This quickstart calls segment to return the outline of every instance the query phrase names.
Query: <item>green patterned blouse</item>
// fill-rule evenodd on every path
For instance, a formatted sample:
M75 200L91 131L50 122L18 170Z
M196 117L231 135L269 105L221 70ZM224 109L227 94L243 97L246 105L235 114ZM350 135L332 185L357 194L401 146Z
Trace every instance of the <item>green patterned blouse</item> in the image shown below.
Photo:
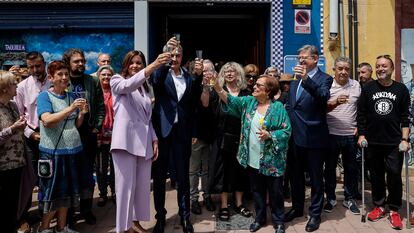
M263 122L263 127L271 134L271 138L265 140L261 149L259 161L260 165L259 172L264 175L278 177L284 175L286 166L286 158L289 138L291 134L291 125L286 111L281 103L277 101L271 103L265 115ZM241 118L242 125L239 149L237 158L240 164L245 168L248 166L249 148L249 137L251 126L251 122L257 109L258 103L256 99L252 96L236 97L229 94L227 96L227 105L223 105L224 110L230 114Z

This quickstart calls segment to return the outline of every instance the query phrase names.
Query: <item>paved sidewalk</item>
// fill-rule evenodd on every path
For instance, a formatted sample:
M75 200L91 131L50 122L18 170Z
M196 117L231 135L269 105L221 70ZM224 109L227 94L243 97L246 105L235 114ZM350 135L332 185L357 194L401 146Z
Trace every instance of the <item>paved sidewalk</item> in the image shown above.
M323 213L320 228L317 232L327 232L350 233L354 232L369 233L381 233L398 232L403 233L410 232L414 233L414 228L410 230L405 228L406 205L405 198L405 191L403 197L403 209L399 212L403 218L404 229L400 231L393 230L390 226L387 218L382 219L377 222L371 222L361 223L361 215L354 215L342 206L343 195L342 184L338 184L337 192L338 204L332 213ZM109 200L105 207L97 207L96 204L98 193L95 189L95 196L93 212L97 215L97 224L92 226L79 221L75 228L82 233L102 233L115 232L115 216L116 208ZM167 221L167 226L164 233L181 233L182 231L180 224L180 220L177 214L178 210L176 202L176 190L169 190L166 197ZM209 212L203 207L203 211L202 215L191 215L191 219L194 225L195 232L200 232L204 233L211 232L216 232L216 225L215 216L213 212ZM296 218L293 222L286 224L286 232L291 233L305 232L305 226L307 221L306 217ZM148 222L142 222L142 224L150 233L155 223L154 217L155 213L151 194L151 220ZM257 232L262 233L274 232L272 225L268 225ZM414 178L411 178L410 186L412 190L410 200L414 204ZM368 203L367 207L371 210L370 197L370 192L366 191L366 199ZM237 233L250 232L245 230L232 230L230 231L217 231L218 232L239 232ZM213 199L217 206L219 203L219 196L214 194ZM306 203L309 204L310 190L307 188ZM290 208L291 204L289 199L285 203L286 209ZM248 206L253 211L253 204L250 199ZM268 223L270 223L270 216L268 216ZM305 215L307 211L307 207L305 207ZM412 203L411 210L414 207ZM358 203L361 204L360 200Z

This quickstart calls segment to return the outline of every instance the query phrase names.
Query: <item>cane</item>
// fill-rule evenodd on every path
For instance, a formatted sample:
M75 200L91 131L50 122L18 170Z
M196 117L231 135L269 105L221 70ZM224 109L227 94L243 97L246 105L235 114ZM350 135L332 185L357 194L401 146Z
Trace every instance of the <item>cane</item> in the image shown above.
M366 215L365 196L365 186L364 181L365 177L365 170L364 166L365 160L365 148L367 148L368 144L369 143L365 140L362 140L361 143L361 156L362 161L361 165L362 169L362 179L361 183L362 187L361 186L362 192L362 209L361 222L366 222Z
M409 197L410 199L409 192L409 171L408 167L409 161L409 155L407 150L406 152L401 144L400 145L399 150L402 151L404 151L405 163L405 168L406 186L406 205L407 213L406 228L409 229L411 228L410 217L410 206Z

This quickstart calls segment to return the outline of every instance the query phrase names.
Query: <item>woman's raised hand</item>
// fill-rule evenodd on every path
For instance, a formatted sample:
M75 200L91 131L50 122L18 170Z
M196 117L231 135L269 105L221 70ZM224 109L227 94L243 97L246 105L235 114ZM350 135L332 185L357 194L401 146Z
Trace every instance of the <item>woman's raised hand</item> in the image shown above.
M171 53L169 52L165 52L163 53L158 55L158 56L155 62L156 62L157 66L157 67L162 64L166 64L170 62L171 60Z
M194 73L198 75L204 74L203 73L203 59L197 58L195 60L194 69Z
M16 122L15 121L11 127L12 131L13 132L17 130L23 130L26 126L27 125L26 120L24 116L20 116L20 117Z

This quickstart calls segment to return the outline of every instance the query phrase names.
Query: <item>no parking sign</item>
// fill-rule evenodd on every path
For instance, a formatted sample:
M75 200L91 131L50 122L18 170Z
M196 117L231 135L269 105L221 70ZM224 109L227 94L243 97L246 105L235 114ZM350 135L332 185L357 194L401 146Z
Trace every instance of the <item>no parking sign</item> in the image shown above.
M303 9L295 9L295 17L294 32L298 34L309 34L311 33L310 28L311 14L311 10Z

